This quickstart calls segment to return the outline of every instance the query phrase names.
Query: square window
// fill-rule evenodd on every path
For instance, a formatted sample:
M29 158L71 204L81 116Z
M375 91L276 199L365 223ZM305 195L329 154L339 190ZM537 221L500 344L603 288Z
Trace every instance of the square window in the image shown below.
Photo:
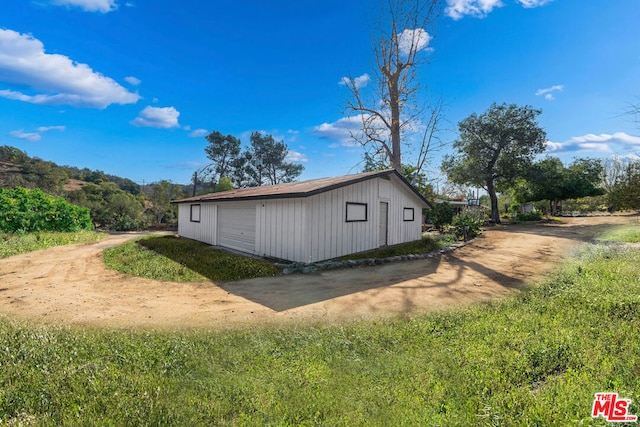
M363 203L346 202L346 222L367 222L367 204Z
M407 222L410 221L414 221L415 219L414 212L414 208L409 208L405 207L403 210L403 221Z

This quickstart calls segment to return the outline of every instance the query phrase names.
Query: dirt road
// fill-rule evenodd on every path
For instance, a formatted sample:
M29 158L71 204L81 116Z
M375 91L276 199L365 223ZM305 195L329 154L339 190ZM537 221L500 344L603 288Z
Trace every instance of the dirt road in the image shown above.
M556 223L537 225L492 227L473 243L441 257L368 267L328 271L317 274L284 276L217 284L206 282L191 284L156 281L123 275L107 269L102 262L102 251L136 236L126 235L112 236L100 242L53 248L0 260L0 313L6 316L49 323L131 328L181 329L188 328L221 328L249 324L279 322L328 322L389 316L408 316L483 301L516 292L526 284L551 270L578 245L609 224L638 223L638 216L605 216L601 217L568 218Z

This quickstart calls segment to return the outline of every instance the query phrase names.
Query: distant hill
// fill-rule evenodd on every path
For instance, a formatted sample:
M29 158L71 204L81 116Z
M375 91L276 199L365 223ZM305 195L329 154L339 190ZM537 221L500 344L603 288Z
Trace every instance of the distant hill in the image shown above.
M81 189L87 183L113 182L123 191L136 195L140 193L141 189L139 185L130 179L104 173L103 171L67 166L60 166L52 162L30 157L24 152L14 147L8 146L0 146L0 187L11 188L18 186L29 188L40 188L49 194L61 195L66 191L73 191Z

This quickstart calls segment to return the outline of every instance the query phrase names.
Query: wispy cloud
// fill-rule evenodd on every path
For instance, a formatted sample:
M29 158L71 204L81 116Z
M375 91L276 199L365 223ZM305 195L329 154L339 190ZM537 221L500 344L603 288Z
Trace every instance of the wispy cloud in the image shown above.
M132 76L129 76L124 78L124 80L133 86L137 86L141 84L141 80L137 78Z
M35 142L41 140L41 136L40 133L32 132L26 132L22 129L19 130L9 131L9 135L15 138L22 139L31 142Z
M178 118L180 114L174 107L158 107L146 106L135 119L130 122L133 125L139 127L148 127L168 129L169 128L179 127Z
M606 153L625 153L637 150L640 146L640 137L629 135L623 132L619 132L611 134L589 134L573 137L567 141L557 142L547 141L546 145L548 152L564 153L565 152L583 152Z
M447 0L447 6L445 10L445 13L454 20L458 20L467 15L478 18L484 18L495 8L504 6L501 0Z
M32 36L9 30L0 29L0 82L29 88L33 93L24 93L16 90L6 89L0 90L0 97L37 104L50 105L69 105L79 107L105 108L112 104L134 104L141 98L137 93L131 93L112 79L92 70L89 65L75 62L68 57L58 54L46 54L43 43Z
M339 82L340 85L351 86L355 86L356 90L365 87L369 83L370 79L370 75L366 73L362 75L353 79L347 77L343 77Z
M458 20L467 15L478 18L484 18L495 9L504 6L504 3L500 0L447 0L447 6L445 9L445 13L454 20ZM542 6L553 1L554 0L517 0L517 3L521 4L524 8L533 8Z
M339 144L331 144L330 148L334 148L340 146L355 146L359 145L352 137L351 135L360 132L362 127L362 116L358 115L356 116L348 117L344 117L332 123L326 123L326 122L314 127L312 133L321 137L338 143Z
M209 134L209 131L205 129L195 129L188 135L191 137L201 137L205 136Z
M562 91L565 87L562 85L555 85L548 88L540 89L538 89L534 95L539 96L544 95L545 99L550 100L551 100L555 99L553 93L554 92L558 91Z
M518 0L518 2L522 4L523 7L528 8L533 8L542 6L547 4L553 1L554 0Z
M67 128L64 126L42 126L37 128L36 132L24 132L24 129L16 130L9 132L9 135L16 138L25 140L30 142L34 142L38 141L42 139L42 133L54 130L63 131Z
M118 6L115 0L51 0L52 5L78 7L88 12L94 12L107 13L117 9Z
M285 158L285 161L289 162L300 163L304 163L308 161L308 160L307 156L301 153L291 150L289 150Z
M37 128L37 131L41 133L50 131L52 130L63 131L67 128L64 126L42 126Z

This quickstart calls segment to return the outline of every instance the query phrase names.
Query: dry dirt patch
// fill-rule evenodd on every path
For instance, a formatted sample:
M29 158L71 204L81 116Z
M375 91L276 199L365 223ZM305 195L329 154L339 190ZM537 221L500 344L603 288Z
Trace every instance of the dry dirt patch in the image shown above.
M318 274L283 276L217 284L206 282L191 284L156 281L124 275L107 269L102 262L102 250L120 244L136 235L113 236L98 242L53 248L0 260L0 312L11 317L50 323L132 328L217 328L258 323L336 321L393 316L407 316L469 304L510 294L556 267L577 245L590 239L595 232L610 224L638 223L636 216L605 216L564 219L557 223L520 226L499 226L489 228L483 236L469 245L441 257L368 267L327 271Z

